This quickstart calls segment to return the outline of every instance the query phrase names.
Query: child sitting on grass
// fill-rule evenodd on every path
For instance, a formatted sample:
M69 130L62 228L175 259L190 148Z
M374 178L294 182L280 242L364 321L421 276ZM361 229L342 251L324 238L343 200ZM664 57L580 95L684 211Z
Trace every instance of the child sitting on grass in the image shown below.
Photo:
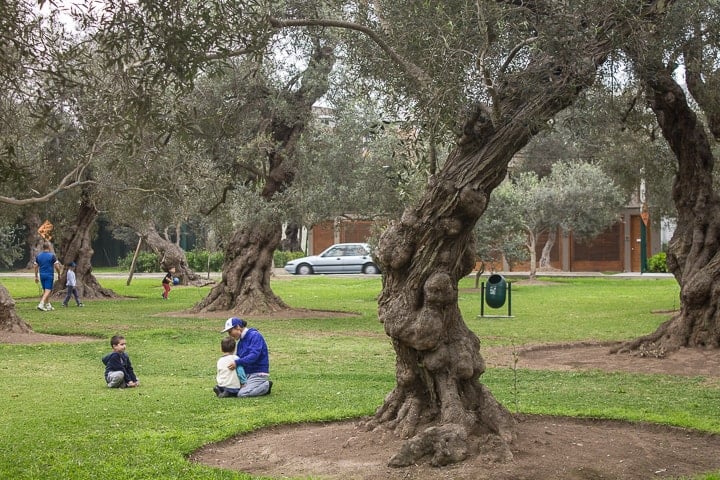
M116 335L111 338L110 343L113 350L102 358L102 361L105 365L105 378L108 388L130 388L139 386L139 381L136 376L129 357L125 352L126 348L125 336Z
M230 336L226 336L221 341L221 350L224 354L217 360L217 372L216 379L217 383L213 390L219 398L236 397L242 385L246 383L247 379L244 369L240 366L237 366L234 371L228 368L229 363L228 360L238 358L234 353L236 346L236 342L234 338Z

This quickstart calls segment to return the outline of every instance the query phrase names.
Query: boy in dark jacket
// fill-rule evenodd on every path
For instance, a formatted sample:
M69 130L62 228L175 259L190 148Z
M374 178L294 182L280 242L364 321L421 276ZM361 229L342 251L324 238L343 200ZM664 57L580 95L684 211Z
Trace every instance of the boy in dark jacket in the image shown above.
M102 361L105 365L105 378L108 388L129 388L139 386L139 381L134 372L129 356L125 353L126 347L126 342L124 336L116 335L111 338L110 343L113 350L102 358Z

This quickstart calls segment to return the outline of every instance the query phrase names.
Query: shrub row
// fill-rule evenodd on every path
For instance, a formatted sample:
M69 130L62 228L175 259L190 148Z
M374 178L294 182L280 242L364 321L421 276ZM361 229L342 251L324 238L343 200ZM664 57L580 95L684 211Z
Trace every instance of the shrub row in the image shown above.
M197 272L210 271L217 272L221 271L224 257L222 252L210 252L206 250L193 250L186 252L186 256L190 269ZM158 255L152 252L140 252L136 261L135 272L156 272L160 271L160 263ZM283 267L288 261L305 256L304 252L297 252L275 251L273 257L275 267ZM125 257L118 259L118 264L121 269L129 271L134 253L130 252Z

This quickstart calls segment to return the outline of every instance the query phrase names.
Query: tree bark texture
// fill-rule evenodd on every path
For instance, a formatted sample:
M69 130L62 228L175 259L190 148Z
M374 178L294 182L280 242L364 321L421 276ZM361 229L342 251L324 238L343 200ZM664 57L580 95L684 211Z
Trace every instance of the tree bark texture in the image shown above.
M57 256L63 265L60 276L54 284L52 295L58 298L63 297L66 293L66 285L67 265L74 261L77 265L75 269L78 293L82 299L105 298L113 298L118 297L112 290L102 287L93 274L91 260L94 252L92 248L92 231L99 213L87 194L83 194L81 200L75 223L69 230L61 242L61 251Z
M16 333L32 333L33 331L29 324L20 318L16 311L15 303L9 292L4 286L0 284L0 330Z
M37 212L33 210L34 211L28 211L25 215L24 223L27 230L26 242L30 252L30 257L26 267L29 271L34 269L34 262L36 257L42 250L44 239L37 230L41 226L42 222Z
M180 246L164 237L160 235L152 222L147 222L139 234L144 242L151 250L157 254L160 260L160 266L163 271L168 272L174 268L174 277L178 278L181 285L203 285L207 283L189 267L185 253Z
M471 272L475 262L472 229L486 207L491 191L504 179L509 161L537 132L531 125L544 122L573 101L581 87L592 83L592 75L585 71L575 72L559 82L546 83L546 90L530 98L507 99L505 123L497 128L487 125L481 117L472 117L465 129L466 134L429 186L418 206L406 210L399 222L392 223L382 236L378 246L378 261L384 274L384 284L379 303L379 317L392 341L397 355L396 368L397 386L388 396L368 426L387 426L408 440L403 448L389 463L395 466L408 466L428 454L433 465L443 465L460 461L483 447L490 447L499 459L513 458L509 448L514 435L514 421L511 415L478 380L485 369L478 338L464 323L458 305L458 284L460 279Z
M667 258L668 268L680 285L680 312L664 323L654 332L627 343L621 347L621 351L638 351L660 356L682 347L720 348L720 200L713 187L713 176L714 158L705 128L689 104L685 92L672 76L670 70L658 70L644 78L652 93L651 106L655 113L663 133L678 161L678 168L672 191L672 196L678 212L677 226L668 247Z
M389 428L406 439L403 447L390 461L391 466L408 466L428 456L432 465L444 465L457 462L486 449L501 461L513 458L509 446L515 434L514 418L479 380L485 369L478 338L464 323L458 305L458 285L461 278L469 274L475 262L472 229L484 211L491 192L505 177L508 163L553 116L574 102L581 90L593 83L597 69L617 45L610 41L609 29L620 39L627 31L619 20L609 15L606 21L591 28L593 34L574 46L571 56L556 52L534 51L523 71L506 75L497 83L493 106L479 106L471 112L464 126L462 138L441 169L430 181L427 190L416 207L406 209L400 220L391 223L379 240L377 260L384 274L383 288L379 300L379 318L392 341L396 354L396 386L368 424L368 428ZM487 112L495 112L491 119Z
M235 231L225 250L225 256L221 280L202 301L193 308L194 312L229 311L239 316L250 313L270 313L289 308L282 300L273 293L270 287L273 253L280 243L280 227L268 224L239 229Z
M291 222L286 225L285 232L285 237L281 243L281 251L296 252L302 251L300 240L300 227L297 223ZM282 268L282 265L277 266Z
M548 236L542 250L539 265L540 270L545 271L552 269L551 260L550 258L552 249L556 241L557 233L557 229L551 228L548 232Z

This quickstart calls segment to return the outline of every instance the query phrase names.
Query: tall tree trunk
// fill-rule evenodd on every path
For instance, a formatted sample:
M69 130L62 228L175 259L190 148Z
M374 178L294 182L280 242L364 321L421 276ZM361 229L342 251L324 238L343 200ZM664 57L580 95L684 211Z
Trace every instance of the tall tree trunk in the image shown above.
M299 235L300 231L300 227L296 222L291 222L286 225L285 232L285 237L281 243L281 251L297 252L302 250L300 244L300 240Z
M274 312L289 307L271 291L269 281L272 270L273 253L281 243L281 223L275 217L250 226L243 226L234 232L231 240L226 246L221 283L216 286L205 299L192 309L197 312L223 310L232 310L242 314ZM320 40L315 40L315 45L307 68L304 72L298 90L287 90L280 93L287 105L284 111L268 108L274 113L263 122L257 134L271 137L274 147L267 152L264 168L267 172L263 179L261 198L269 202L275 194L286 190L294 180L297 170L293 157L300 137L312 115L312 107L329 89L329 77L335 62L334 45L321 45Z
M586 25L588 35L573 45L573 56L552 50L531 52L523 71L504 76L498 84L493 106L477 106L463 127L464 135L439 172L431 180L425 193L415 208L408 208L399 221L391 223L380 239L376 257L385 276L379 302L379 316L396 352L396 386L368 424L368 428L389 428L408 440L390 462L392 466L412 465L427 455L432 465L443 465L460 461L477 452L481 445L492 448L499 459L513 458L508 446L515 434L514 418L479 380L485 369L478 338L464 323L458 305L458 284L472 269L474 262L472 228L485 209L492 190L504 179L508 163L554 115L573 103L582 89L593 83L597 68L615 46L608 38L619 39L629 30L613 16L596 25ZM664 13L667 1L642 5L646 14ZM542 8L543 4L533 3L533 7Z
M231 311L239 315L251 312L258 313L269 313L289 308L286 304L271 291L270 282L273 253L280 243L280 228L272 223L237 229L226 248L221 282L217 284L205 298L193 308L193 312Z
M720 200L713 187L713 175L714 159L705 129L690 105L683 89L675 80L669 69L657 69L645 75L644 79L652 91L652 105L663 133L678 160L678 167L673 187L672 194L678 213L677 226L668 247L667 262L668 268L680 285L680 312L664 323L655 332L634 340L620 347L620 351L639 350L661 356L680 347L720 347L720 233Z
M15 302L7 289L0 283L0 330L5 331L9 331L15 333L32 333L33 331L29 324L20 318L16 311Z
M26 212L24 222L26 227L27 235L26 242L30 253L30 257L26 268L30 270L34 269L34 262L37 255L42 251L42 247L44 240L38 231L38 229L41 225L42 221L36 211L33 210Z
M529 280L535 280L537 273L537 267L536 269L537 261L536 249L537 243L537 238L534 232L530 231L529 230L528 235L527 247L529 252Z
M551 270L551 261L550 256L551 252L556 240L557 233L557 229L550 228L548 231L548 236L542 250L539 265L540 270Z
M53 295L57 297L65 296L66 290L66 279L67 265L74 261L77 265L75 271L78 291L82 299L103 298L113 298L118 297L112 290L102 287L93 274L91 260L94 252L92 248L92 229L96 222L98 211L84 188L75 224L69 230L61 242L61 251L58 258L63 265L62 273L53 287Z

